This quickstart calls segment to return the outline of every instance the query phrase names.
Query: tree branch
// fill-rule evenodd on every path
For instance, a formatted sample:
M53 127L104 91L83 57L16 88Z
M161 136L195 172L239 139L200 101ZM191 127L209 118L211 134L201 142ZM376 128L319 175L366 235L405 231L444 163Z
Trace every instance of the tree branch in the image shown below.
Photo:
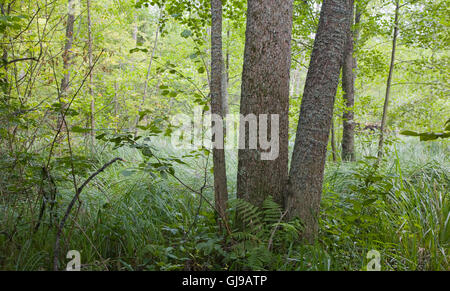
M59 249L60 245L59 243L61 234L64 227L67 219L74 205L85 186L96 176L102 172L108 167L112 165L114 163L118 161L124 161L123 159L119 158L115 158L109 162L104 165L94 173L76 190L76 194L75 195L69 204L66 211L64 216L61 221L57 232L54 251L54 270L57 271L59 266L58 265Z

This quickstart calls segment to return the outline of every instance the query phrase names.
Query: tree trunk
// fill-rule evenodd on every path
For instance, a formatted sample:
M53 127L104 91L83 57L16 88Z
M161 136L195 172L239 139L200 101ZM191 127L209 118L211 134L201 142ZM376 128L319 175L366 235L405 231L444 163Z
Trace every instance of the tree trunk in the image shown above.
M8 47L5 42L5 44L2 44L3 49L3 53L1 58L2 60L4 73L0 73L0 88L2 92L5 99L6 103L9 103L10 99L10 97L8 93L9 89L8 70ZM5 7L6 4L2 3L0 5L0 10L2 15L5 19L9 17L10 11L10 7L12 6ZM5 39L5 36L3 36L2 39Z
M229 81L230 61L230 50L229 46L230 36L230 29L228 29L227 32L227 42L226 51L225 66L225 70L224 74L225 78L225 88L223 93L224 93L222 98L223 100L223 115L226 116L229 112L229 104L228 106L229 98L229 91L228 93L229 87Z
M73 33L75 17L74 14L74 10L75 0L68 0L68 14L66 28L66 41L63 54L62 56L63 60L63 67L64 75L61 84L60 92L59 97L59 101L63 109L67 106L63 103L63 98L67 97L69 87L70 75L70 69L72 58L72 52L71 52L73 41ZM62 115L58 120L58 127L62 127Z
M229 113L228 102L228 87L227 74L225 70L222 74L222 98L221 96L222 102L222 112L223 116L225 116Z
M394 68L395 59L396 45L397 38L398 32L398 27L399 5L399 1L397 0L396 3L395 13L394 26L394 30L392 44L391 60L390 64L389 73L387 81L385 99L381 124L380 132L380 136L378 150L378 164L382 158L383 152L384 136L387 118L388 109L390 93L391 84Z
M299 98L300 94L301 86L301 66L299 63L297 68L298 70L298 76L296 81L295 86L294 94L295 98Z
M249 129L241 118L239 138L245 141L245 147L240 146L238 157L237 196L259 207L267 196L272 195L275 201L282 204L288 175L288 125L289 91L291 60L291 47L293 0L282 1L270 0L248 0L246 36L242 81L240 114L245 117L250 114L254 114L259 122L266 123L259 114L268 114L268 119L272 118L271 114L279 116L278 136L271 136L273 124L268 124L266 133L260 130L254 134L259 139L262 134L272 141L277 139L278 154L266 161L261 157L268 153L261 144L261 141L251 149L249 145ZM270 150L274 151L273 144Z
M336 147L335 134L334 117L334 113L332 113L331 130L331 142L332 156L333 162L335 162L337 161L336 152Z
M114 101L113 99L114 105L114 116L116 121L115 124L115 133L118 133L119 125L119 111L118 94L118 89L117 80L115 80L114 83Z
M354 118L354 102L355 94L354 90L355 82L356 57L354 57L354 45L357 40L358 35L358 31L352 31L351 26L347 33L347 43L345 47L344 58L342 69L342 86L344 93L343 97L345 104L345 108L343 114L343 127L342 150L342 161L355 161L354 136L354 129L355 125ZM357 9L355 20L355 24L359 24L360 13ZM353 18L353 13L354 1L350 0L352 9L352 20Z
M211 14L212 18L211 31L211 80L210 84L211 104L211 109L212 113L223 117L223 98L222 100L224 85L223 63L222 46L222 0L211 0ZM226 168L225 153L223 145L224 141L223 133L220 137L214 135L213 161L214 175L215 206L221 218L225 218L228 198L227 185ZM214 119L212 119L212 126L214 126ZM222 147L216 147L220 143ZM219 225L223 224L219 219ZM219 138L223 139L220 141L216 140Z
M301 66L299 65L297 65L293 75L292 78L292 83L291 92L290 96L296 98L298 97L299 93L299 88L301 76Z
M226 51L224 69L222 75L223 76L222 81L222 116L225 118L229 112L229 94L228 90L229 86L229 65L230 59L229 46L230 34L230 30L228 29L226 34L227 36L227 40ZM224 135L226 135L226 120L224 123Z
M347 0L324 0L321 10L318 28L314 44L304 90L295 144L292 159L288 187L288 194L286 206L288 212L287 217L299 217L304 225L303 238L310 242L314 241L318 231L318 219L326 154L333 112L334 100L337 89L342 61L347 29L350 24L350 15Z
M91 70L89 77L89 92L91 100L90 109L91 143L92 149L94 148L95 138L95 98L93 90L93 73ZM91 10L90 12L91 4L91 0L87 0L87 11L88 33L88 50L89 68L92 68L93 62L93 44L92 33Z
M158 18L157 23L157 24L154 43L147 70L146 77L144 84L144 90L142 98L141 103L138 110L138 116L136 117L135 124L135 130L134 135L136 138L138 130L137 127L139 123L140 117L140 112L142 111L142 107L143 107L147 98L148 90L148 85L149 79L151 72L152 64L157 47L159 34L160 24L160 18Z

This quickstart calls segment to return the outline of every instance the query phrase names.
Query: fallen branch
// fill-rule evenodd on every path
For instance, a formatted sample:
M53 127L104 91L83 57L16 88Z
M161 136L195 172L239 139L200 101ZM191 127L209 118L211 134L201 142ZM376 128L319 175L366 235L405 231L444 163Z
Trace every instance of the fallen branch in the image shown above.
M109 162L104 165L94 173L78 188L77 188L75 196L73 198L69 204L66 210L65 214L60 223L57 233L55 243L53 263L54 263L54 270L57 271L59 267L58 261L60 244L60 237L63 229L65 225L67 219L76 201L78 200L79 196L86 185L95 177L102 172L108 167L114 163L118 161L124 161L123 159L119 158L115 158Z
M272 247L274 235L278 228L285 215L289 212L288 211L287 209L280 217L270 236L270 238L268 242L268 250L270 251Z
M230 234L230 237L232 233L227 221L226 217L205 197L204 198L203 189L205 187L202 187L201 191L198 191L194 189L185 183L179 178L174 174L170 175L175 179L182 185L186 188L194 193L199 195L214 211L218 214L224 223L225 228L229 236ZM157 156L153 155L154 158L160 163L162 162L160 160Z

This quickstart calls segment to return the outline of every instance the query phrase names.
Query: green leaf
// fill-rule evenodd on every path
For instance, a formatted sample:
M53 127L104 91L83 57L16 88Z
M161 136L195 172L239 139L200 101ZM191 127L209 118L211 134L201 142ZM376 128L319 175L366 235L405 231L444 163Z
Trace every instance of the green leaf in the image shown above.
M142 48L134 48L132 49L128 52L133 53L138 52L140 51L146 53L148 52L148 49Z
M107 133L102 133L98 135L97 134L96 139L103 140L105 138L106 134Z
M450 131L450 119L446 121L448 122L445 123L445 131Z
M91 131L91 129L87 128L83 128L79 126L73 126L71 129L72 132L77 133L87 133Z
M368 199L364 201L363 200L363 205L366 206L372 204L376 201L378 200L375 198L372 199Z
M435 132L430 132L426 133L421 133L420 136L420 140L422 141L426 141L435 140L439 138L446 138L450 137L450 132L445 132L447 133L441 132L437 133Z
M406 136L420 136L420 134L416 132L407 130L405 130L401 132L399 133Z
M183 38L187 38L191 36L192 34L193 33L189 30L188 29L184 30L181 34L181 35Z
M132 171L128 169L121 171L121 174L124 176L129 176L133 175L133 171Z
M203 66L201 67L200 67L197 69L198 73L204 73L205 72L205 68Z

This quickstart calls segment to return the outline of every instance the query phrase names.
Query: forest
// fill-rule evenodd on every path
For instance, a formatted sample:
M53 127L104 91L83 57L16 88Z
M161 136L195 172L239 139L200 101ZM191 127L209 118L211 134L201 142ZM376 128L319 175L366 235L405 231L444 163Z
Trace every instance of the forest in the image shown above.
M0 0L0 270L21 271L288 271L450 271L450 5L444 0Z

